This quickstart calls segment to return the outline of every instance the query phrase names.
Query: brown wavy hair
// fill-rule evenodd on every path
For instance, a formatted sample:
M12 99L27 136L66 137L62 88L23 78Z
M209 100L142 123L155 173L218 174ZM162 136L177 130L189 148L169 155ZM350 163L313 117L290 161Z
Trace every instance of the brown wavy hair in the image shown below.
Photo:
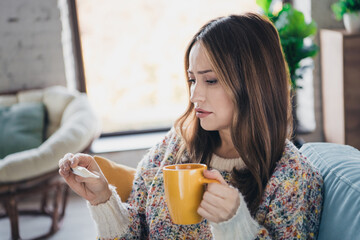
M243 195L252 214L256 211L260 203L264 189L275 168L277 162L283 154L286 138L291 136L291 116L289 75L287 66L281 46L277 30L270 21L256 14L249 13L242 15L232 15L213 20L204 25L189 43L185 56L185 75L189 67L189 58L190 52L195 43L199 42L204 48L219 82L234 102L235 108L231 128L231 135L234 146L246 165L245 169L238 170L234 168L232 172L232 183ZM198 118L196 118L193 104L190 101L186 111L175 123L175 128L182 137L182 143L177 158L179 162L184 154L193 162L200 162L209 165L212 154L216 148L220 146L221 140L217 131L206 131L202 129Z

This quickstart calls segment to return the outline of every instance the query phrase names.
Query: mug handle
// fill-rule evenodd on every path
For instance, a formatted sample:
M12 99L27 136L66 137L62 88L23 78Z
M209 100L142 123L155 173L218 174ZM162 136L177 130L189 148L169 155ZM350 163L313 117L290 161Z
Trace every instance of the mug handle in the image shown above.
M205 178L206 177L202 177L200 180L200 181L202 184L215 183L219 183L220 185L220 182L218 180Z

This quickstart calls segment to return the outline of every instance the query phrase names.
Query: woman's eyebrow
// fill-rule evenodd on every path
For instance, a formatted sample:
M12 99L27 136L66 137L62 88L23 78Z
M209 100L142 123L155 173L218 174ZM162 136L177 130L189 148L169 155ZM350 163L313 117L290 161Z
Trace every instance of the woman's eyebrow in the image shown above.
M210 72L214 72L210 69L207 70L199 71L198 70L197 74L204 74ZM187 70L188 73L193 74L193 72L189 70Z

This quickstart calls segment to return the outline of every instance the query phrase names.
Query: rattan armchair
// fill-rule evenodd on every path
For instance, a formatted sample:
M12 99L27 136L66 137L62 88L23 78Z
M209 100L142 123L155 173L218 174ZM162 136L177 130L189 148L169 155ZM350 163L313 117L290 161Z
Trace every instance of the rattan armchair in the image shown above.
M3 205L3 210L0 214L0 218L8 217L10 221L12 239L21 239L19 231L19 216L24 214L50 216L52 222L49 231L41 236L38 236L32 239L40 239L45 238L55 233L59 228L65 213L68 193L68 187L59 176L58 171L58 160L68 152L82 152L86 151L94 139L99 136L100 131L99 122L91 107L86 94L74 91L70 91L64 87L57 86L43 89L22 91L15 94L0 95L0 106L8 106L23 102L43 102L47 113L47 122L45 130L45 140L39 147L10 154L0 160L0 201ZM18 203L27 196L38 194L42 195L38 209L28 210L19 209Z

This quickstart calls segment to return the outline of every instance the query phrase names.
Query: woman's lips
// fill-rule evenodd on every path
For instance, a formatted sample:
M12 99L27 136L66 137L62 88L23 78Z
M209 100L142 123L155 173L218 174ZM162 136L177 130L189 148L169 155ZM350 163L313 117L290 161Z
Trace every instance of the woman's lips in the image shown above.
M197 108L196 110L195 108L196 114L196 116L199 118L204 118L211 114L213 112L209 112L199 108Z

